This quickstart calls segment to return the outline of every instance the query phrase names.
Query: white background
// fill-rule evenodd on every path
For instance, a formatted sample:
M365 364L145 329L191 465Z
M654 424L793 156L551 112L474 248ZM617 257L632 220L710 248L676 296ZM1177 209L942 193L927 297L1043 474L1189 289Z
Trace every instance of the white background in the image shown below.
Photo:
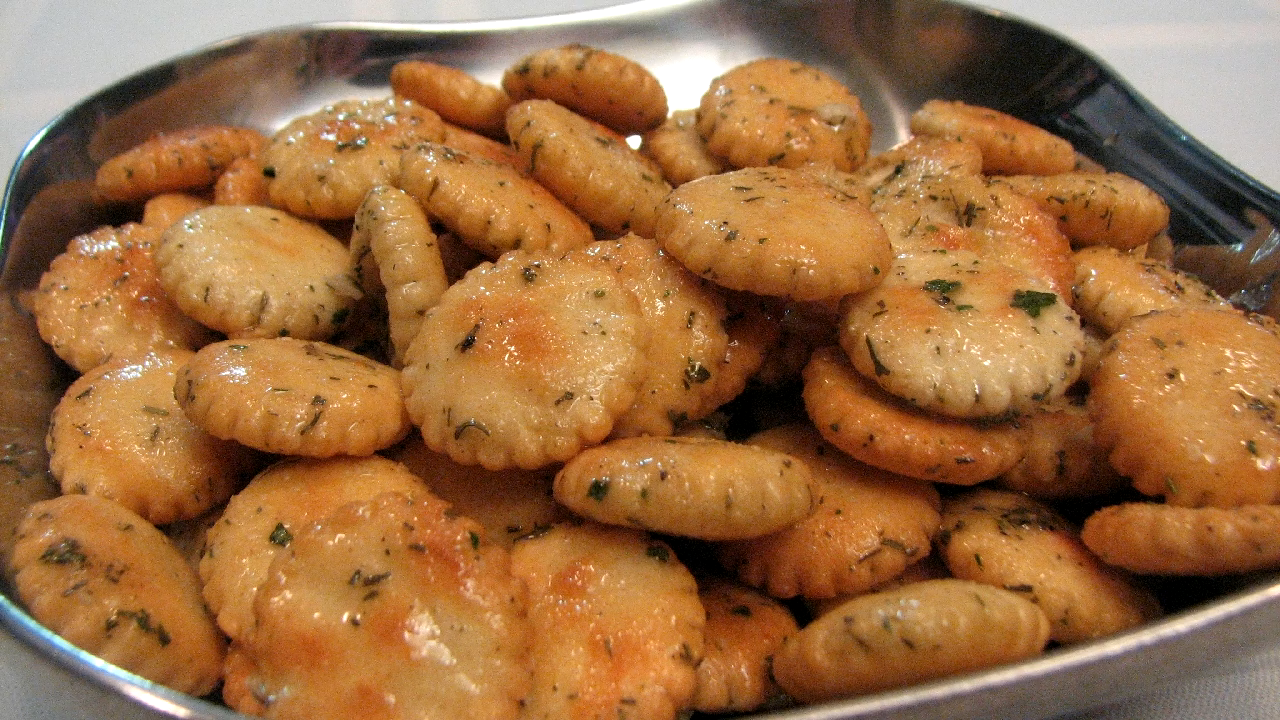
M196 47L264 27L320 20L438 21L508 17L614 5L609 0L544 0L534 3L493 0L285 0L269 3L235 0L212 3L187 0L0 0L0 167L8 171L26 141L61 110L116 79ZM1280 114L1280 0L994 0L983 4L1028 19L1069 37L1098 55L1189 133L1268 186L1280 189L1280 148L1275 127Z
M0 176L5 177L28 139L61 110L119 78L186 51L231 36L271 26L323 20L384 21L441 21L508 17L600 7L614 3L603 0L544 0L536 4L505 0L311 0L194 2L190 0L0 0ZM1070 38L1100 57L1192 136L1268 186L1280 189L1280 148L1276 128L1280 110L1280 0L993 0L983 4L1031 20ZM1200 678L1182 679L1173 690L1088 716L1110 720L1146 718L1280 718L1280 628L1276 650ZM39 698L28 698L8 668L13 642L0 642L0 720L49 717Z

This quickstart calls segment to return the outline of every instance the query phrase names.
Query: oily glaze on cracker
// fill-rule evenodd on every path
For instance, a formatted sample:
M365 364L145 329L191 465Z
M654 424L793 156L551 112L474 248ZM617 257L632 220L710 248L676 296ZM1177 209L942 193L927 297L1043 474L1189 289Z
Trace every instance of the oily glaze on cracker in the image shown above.
M266 452L318 457L338 455L367 455L396 443L407 434L411 425L401 396L400 375L395 369L328 343L281 337L223 341L204 347L176 375L173 395L191 420L215 437L230 439Z
M730 289L801 300L822 300L862 291L878 284L891 262L891 248L883 228L862 201L833 189L802 171L779 168L750 168L702 178L682 185L665 198L657 214L656 237L667 251L697 274Z
M92 494L115 501L157 525L195 518L228 499L257 467L257 455L242 445L215 437L198 427L187 417L172 395L176 374L195 354L184 350L168 350L133 356L120 356L83 374L70 386L52 414L46 444L50 453L50 469L65 493Z
M1105 353L1092 377L1089 404L1097 441L1108 452L1111 464L1145 494L1163 498L1172 505L1187 507L1211 506L1227 508L1240 505L1276 503L1280 498L1280 437L1275 414L1280 395L1274 379L1280 376L1280 341L1272 320L1214 309L1182 308L1146 314L1127 323L1109 340Z
M617 418L633 404L644 373L643 353L651 333L635 297L619 283L612 271L577 257L511 252L494 263L484 263L448 289L426 318L406 357L404 372L405 404L429 447L458 461L498 469L512 467L532 469L567 460L583 448L605 440Z

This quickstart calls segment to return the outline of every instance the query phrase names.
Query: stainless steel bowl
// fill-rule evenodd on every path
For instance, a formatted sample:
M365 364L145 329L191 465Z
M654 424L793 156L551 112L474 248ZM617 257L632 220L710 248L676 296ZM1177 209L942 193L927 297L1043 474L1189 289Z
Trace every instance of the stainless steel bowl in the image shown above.
M906 137L908 115L926 99L941 96L994 107L1048 128L1100 163L1143 180L1167 198L1172 210L1171 230L1182 263L1204 274L1222 291L1252 309L1268 308L1276 266L1280 196L1230 166L1175 126L1096 59L1050 32L996 13L940 0L657 0L612 9L530 20L428 25L330 24L284 28L228 40L148 69L90 96L53 121L30 142L13 169L0 210L1 285L7 298L35 285L42 270L74 234L124 219L92 201L88 189L99 162L156 132L203 122L248 124L271 132L289 118L341 98L383 96L392 63L418 56L461 67L494 82L512 61L533 49L570 42L589 43L627 55L650 67L664 83L673 108L694 107L712 77L735 64L768 54L789 57L821 67L846 81L862 98L876 129L874 148L883 149ZM1092 643L1052 651L1032 661L862 698L778 712L767 717L819 720L866 718L1044 718L1113 702L1280 641L1280 575L1263 574L1222 580L1161 581L1157 587L1170 615L1138 629ZM7 594L0 594L0 648L45 713L67 718L240 718L220 705L168 691L83 653L35 623ZM43 471L11 453L0 466L0 532L12 530L14 505L47 490ZM23 325L6 342L40 351L33 328ZM0 438L7 446L21 432L7 409ZM32 372L0 377L0 388L31 382ZM59 365L46 353L48 367L34 368L42 378Z

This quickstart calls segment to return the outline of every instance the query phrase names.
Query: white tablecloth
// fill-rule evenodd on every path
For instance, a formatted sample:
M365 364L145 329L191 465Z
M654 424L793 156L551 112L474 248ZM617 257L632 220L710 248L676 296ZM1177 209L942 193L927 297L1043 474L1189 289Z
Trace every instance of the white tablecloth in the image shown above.
M613 4L607 0L546 0L524 4L507 0L281 0L267 4L256 0L222 0L214 3L185 0L0 0L0 168L10 168L27 140L61 110L112 81L197 46L269 26L324 20L440 21L502 17L593 8ZM984 4L1050 27L1097 54L1182 127L1232 163L1272 188L1280 188L1280 147L1275 126L1280 114L1280 0L992 0ZM1165 718L1280 718L1280 628L1274 649L1198 677L1177 679L1172 688L1084 716L1096 720L1131 720ZM28 697L9 669L13 640L0 637L0 720L50 718L52 702Z

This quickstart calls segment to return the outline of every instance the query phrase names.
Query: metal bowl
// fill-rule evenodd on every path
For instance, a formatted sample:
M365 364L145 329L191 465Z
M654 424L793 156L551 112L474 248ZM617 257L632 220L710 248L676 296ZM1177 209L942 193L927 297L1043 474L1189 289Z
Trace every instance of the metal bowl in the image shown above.
M0 210L1 287L8 299L35 285L43 269L74 234L125 219L90 199L90 181L99 162L159 131L205 122L246 124L271 132L289 119L339 98L385 96L390 66L416 56L458 66L493 82L512 61L535 49L574 41L600 46L636 59L659 75L673 108L695 107L711 78L733 65L761 56L779 55L810 63L844 80L862 99L875 127L874 149L884 149L906 137L909 114L929 97L953 98L1002 110L1057 132L1102 166L1138 177L1167 198L1178 259L1249 309L1269 309L1280 218L1280 195L1241 173L1181 131L1095 58L1050 32L996 13L942 0L661 0L540 19L448 24L320 24L255 33L197 50L122 80L82 101L44 128L25 148L9 180ZM800 720L947 718L1044 718L1102 705L1153 689L1160 678L1184 677L1280 640L1280 575L1262 574L1219 580L1170 580L1157 583L1168 616L1120 635L1047 653L1031 661L860 698L756 716ZM0 648L28 697L39 698L37 716L226 719L242 717L215 703L178 694L109 665L73 647L35 622L7 593L0 594ZM25 455L15 452L41 432L8 407L0 429L7 456L0 466L0 528L7 536L23 502L52 492L38 447ZM19 315L3 346L42 360L0 379L0 390L44 391L55 400L67 379L65 370L43 349L30 323Z

